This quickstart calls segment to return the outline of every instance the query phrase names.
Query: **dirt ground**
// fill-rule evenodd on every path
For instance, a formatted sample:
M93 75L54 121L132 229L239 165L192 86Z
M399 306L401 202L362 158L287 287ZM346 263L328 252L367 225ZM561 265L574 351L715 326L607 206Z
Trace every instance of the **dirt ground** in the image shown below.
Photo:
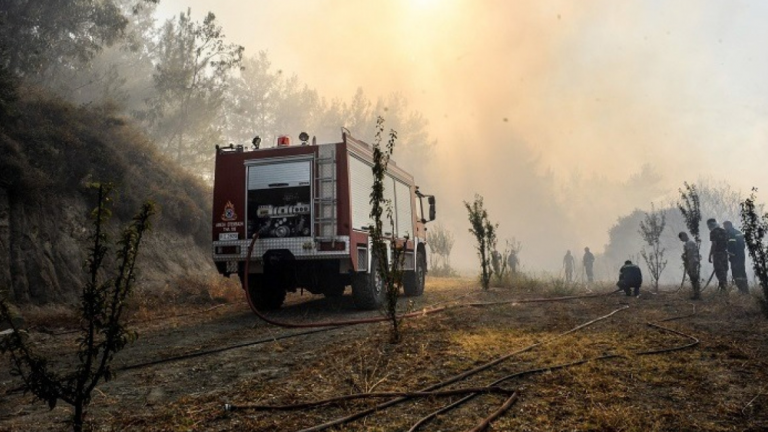
M257 411L246 404L291 404L356 393L419 390L515 351L530 348L447 388L479 387L511 374L582 360L583 364L514 377L500 385L519 396L511 408L491 423L489 430L550 431L554 430L637 431L768 431L768 324L752 296L718 295L709 291L700 302L689 301L687 293L643 293L639 299L617 295L538 303L510 303L480 307L455 307L442 313L406 320L401 344L388 344L388 325L381 323L318 330L281 328L259 321L242 301L217 307L197 306L194 314L134 324L140 338L116 357L117 378L97 387L87 418L95 431L149 430L154 431L298 431L340 418L391 399L361 400L293 411ZM0 431L66 431L70 408L63 403L52 410L32 397L13 390L20 384L8 371L8 359L3 357L0 372ZM472 280L428 278L425 296L402 304L416 310L436 305L502 301L586 293L582 287L568 292L553 289L495 288L483 293ZM413 399L329 430L340 431L405 431L423 417L462 397L454 396ZM308 322L380 316L378 312L356 312L348 294L334 300L310 295L289 295L286 306L270 315L283 321ZM438 417L418 430L431 431L467 431L500 407L508 396L483 395ZM53 335L36 331L32 336L39 348L65 363L76 347L75 334ZM686 345L694 341L684 335L696 337L701 343L683 350L644 355L638 353ZM566 335L562 333L615 311L612 315ZM680 334L648 325L674 316L683 318L659 324ZM173 360L174 356L215 351L189 359ZM611 286L594 287L594 292L611 292ZM244 408L225 412L225 403ZM172 361L146 364L164 358ZM619 356L596 360L611 353Z

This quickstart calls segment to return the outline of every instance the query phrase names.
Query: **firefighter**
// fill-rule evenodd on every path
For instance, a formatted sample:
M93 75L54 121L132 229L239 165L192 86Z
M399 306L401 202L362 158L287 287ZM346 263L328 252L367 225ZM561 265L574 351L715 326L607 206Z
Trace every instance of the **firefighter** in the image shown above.
M583 262L583 266L584 266L588 282L592 283L594 278L593 273L593 266L595 259L594 255L590 251L589 246L584 248Z
M738 230L734 228L732 222L728 221L723 221L723 227L728 235L727 249L730 263L732 276L737 287L740 293L745 294L749 293L748 283L745 264L746 257L745 250L746 246L743 234Z
M689 238L688 234L684 232L680 232L678 236L680 240L684 243L684 248L682 257L686 273L691 281L693 292L692 300L700 300L700 277L699 273L701 256L700 256L697 244Z
M726 292L727 285L728 263L728 253L727 249L728 239L728 234L717 222L715 218L711 218L707 220L707 225L710 231L710 236L711 246L708 261L713 264L715 276L718 278L719 289L722 293Z
M517 257L516 252L515 250L511 250L508 259L508 264L510 271L511 274L514 275L516 274L519 261Z
M491 262L494 273L500 276L501 274L500 264L501 262L501 255L498 251L494 250L491 253Z
M572 282L574 268L575 266L575 261L573 256L570 250L567 250L565 257L564 255L563 263L565 271L565 276L567 284L568 283Z
M623 289L627 296L632 296L639 297L639 290L642 283L642 273L640 268L629 260L628 259L620 269L619 279L616 285L621 289ZM633 288L635 292L631 292Z

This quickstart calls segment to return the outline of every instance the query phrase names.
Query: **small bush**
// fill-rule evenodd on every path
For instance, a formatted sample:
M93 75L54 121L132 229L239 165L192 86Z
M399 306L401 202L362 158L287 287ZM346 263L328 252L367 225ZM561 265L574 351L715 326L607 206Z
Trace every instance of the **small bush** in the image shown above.
M401 339L400 325L402 320L397 313L397 307L400 290L403 284L404 248L409 239L406 234L404 246L398 246L394 226L394 215L391 201L385 199L385 175L397 138L396 130L390 130L389 137L386 146L382 148L383 125L384 121L383 117L378 117L376 125L376 133L373 148L373 162L372 173L374 179L370 196L371 209L369 214L373 223L369 229L372 251L377 267L373 271L377 272L383 283L386 294L384 313L391 323L390 343L399 343ZM385 217L391 228L392 234L388 239L384 234L382 217ZM388 259L388 247L391 253L391 263Z
M763 290L763 297L758 299L760 305L765 316L768 317L768 241L765 236L768 232L768 213L760 214L756 200L756 189L753 189L752 193L741 205L741 214L744 237L746 245L753 263L753 267L755 274Z
M497 241L496 232L498 228L498 224L494 224L490 222L487 211L484 207L482 195L476 194L472 204L465 201L464 204L468 212L469 221L471 226L469 231L475 238L476 242L476 247L481 266L480 282L483 289L487 290L494 272L492 268L491 261L492 254L495 250Z
M22 378L24 390L30 392L53 409L60 400L73 406L72 426L75 432L83 430L86 410L91 400L91 395L99 381L111 379L114 375L110 365L116 353L120 351L138 336L123 326L122 319L127 299L133 290L136 274L136 261L144 233L151 228L149 221L154 212L153 205L149 202L145 203L130 225L124 229L118 242L113 276L106 278L102 271L110 251L105 225L111 214L109 206L111 186L98 185L98 205L92 213L94 231L91 237L92 244L85 267L88 273L88 280L82 290L79 312L81 326L77 358L79 362L74 370L65 372L52 369L49 359L36 353L25 337L26 333L14 324L11 308L5 298L0 297L0 321L9 321L13 333L0 341L0 352L9 354L11 362L11 373Z

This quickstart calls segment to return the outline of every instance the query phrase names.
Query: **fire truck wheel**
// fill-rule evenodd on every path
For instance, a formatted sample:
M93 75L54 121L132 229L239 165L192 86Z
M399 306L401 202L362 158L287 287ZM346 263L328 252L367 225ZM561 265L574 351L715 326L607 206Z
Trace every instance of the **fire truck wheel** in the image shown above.
M259 310L274 310L280 308L286 296L286 292L277 282L276 278L267 276L260 274L253 274L248 277L249 289L247 294L255 307Z
M386 293L384 284L376 269L377 264L374 258L371 264L371 272L367 273L357 273L352 276L352 291L354 303L357 308L363 310L371 310L380 309L384 304L386 297Z

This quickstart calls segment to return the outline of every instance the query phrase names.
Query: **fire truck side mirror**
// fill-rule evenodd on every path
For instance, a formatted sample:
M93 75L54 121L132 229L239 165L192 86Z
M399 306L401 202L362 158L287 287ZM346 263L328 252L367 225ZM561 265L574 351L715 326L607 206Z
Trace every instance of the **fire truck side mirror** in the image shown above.
M436 201L434 196L430 196L428 197L429 209L429 221L434 221L436 217L436 210L435 205Z

